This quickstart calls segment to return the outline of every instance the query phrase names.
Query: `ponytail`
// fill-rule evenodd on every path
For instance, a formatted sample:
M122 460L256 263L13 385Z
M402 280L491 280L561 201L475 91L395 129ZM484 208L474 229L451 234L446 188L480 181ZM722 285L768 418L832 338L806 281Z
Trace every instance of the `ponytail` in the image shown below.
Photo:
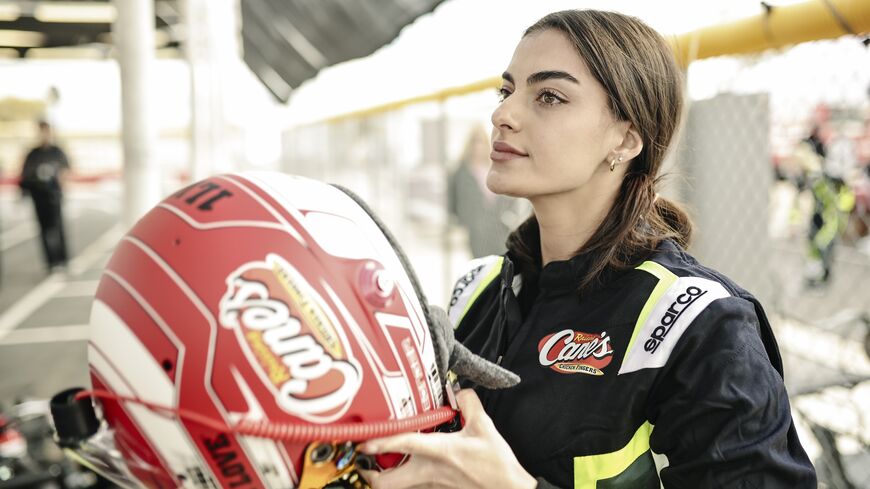
M670 231L669 235L683 248L687 248L691 242L693 231L693 225L691 220L686 211L677 203L665 198L658 196L654 202L653 212L666 227Z
M663 240L672 239L682 247L687 247L690 243L693 226L688 214L677 204L656 194L653 178L643 172L629 172L624 179L615 203L591 237L575 254L589 254L589 267L578 286L578 293L582 295L593 285L600 282L605 271L609 269L622 270L634 267L655 251ZM541 268L540 235L537 219L533 214L510 234L506 243L518 272L523 274L527 280L534 280Z

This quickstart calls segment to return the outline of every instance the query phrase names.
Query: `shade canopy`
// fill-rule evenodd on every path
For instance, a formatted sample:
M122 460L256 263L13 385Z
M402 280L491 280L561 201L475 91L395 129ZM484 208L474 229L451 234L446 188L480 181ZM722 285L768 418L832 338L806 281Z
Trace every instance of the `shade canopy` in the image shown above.
M240 0L243 60L278 100L286 101L293 89L314 76L323 68L345 61L366 56L394 40L402 29L420 16L433 10L442 0ZM89 45L106 46L111 42L111 24L117 15L110 0L23 0L15 2L0 2L0 48L12 48L23 58L30 49ZM181 21L179 0L155 0L155 7L158 47L177 47L184 44L178 25Z
M286 101L292 89L316 75L322 68L345 61L366 56L394 40L403 28L420 16L433 10L442 0L242 0L241 5L244 60L256 75L279 100Z

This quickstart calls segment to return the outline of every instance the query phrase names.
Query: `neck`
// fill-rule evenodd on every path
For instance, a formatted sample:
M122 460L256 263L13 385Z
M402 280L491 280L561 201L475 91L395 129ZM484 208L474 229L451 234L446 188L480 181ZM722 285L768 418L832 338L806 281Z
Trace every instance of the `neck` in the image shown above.
M588 185L569 193L555 194L536 197L531 201L539 224L542 266L546 266L550 262L570 259L586 244L598 228L612 206L617 194L617 188L608 188L604 185Z

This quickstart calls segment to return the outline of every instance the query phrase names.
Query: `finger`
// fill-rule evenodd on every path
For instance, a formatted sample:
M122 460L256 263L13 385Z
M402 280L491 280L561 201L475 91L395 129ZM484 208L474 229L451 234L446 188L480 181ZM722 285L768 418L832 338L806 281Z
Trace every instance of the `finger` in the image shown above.
M461 389L456 394L456 398L458 407L466 417L484 411L482 404L476 392L472 389Z
M409 463L400 467L381 472L366 470L359 471L368 482L372 489L407 489L416 487L427 478L421 472L419 468L413 467Z
M360 475L368 482L372 489L378 489L383 486L380 484L380 480L379 478L380 474L378 471L372 470L357 469Z
M479 397L473 389L463 389L456 393L456 399L458 408L467 422L469 422L480 417L481 415L485 416L485 412Z
M473 389L463 389L456 394L457 405L464 419L466 428L472 428L472 429L486 425L491 424L491 420L485 411L477 394Z
M442 455L444 442L443 438L444 434L436 433L405 433L389 437L370 440L366 442L360 447L360 451L367 454L394 453L401 453L413 455L420 455L434 458L438 458Z

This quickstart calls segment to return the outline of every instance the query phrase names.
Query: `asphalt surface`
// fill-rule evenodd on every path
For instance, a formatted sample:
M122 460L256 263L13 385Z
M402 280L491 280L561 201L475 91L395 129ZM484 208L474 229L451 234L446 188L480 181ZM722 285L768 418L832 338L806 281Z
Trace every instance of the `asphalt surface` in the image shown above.
M119 187L114 183L68 189L63 206L70 262L66 272L49 274L44 263L35 217L30 200L20 198L15 188L0 189L0 316L0 405L7 405L23 399L48 397L65 387L84 385L88 382L86 353L87 327L91 301L103 266L119 236L116 225L119 219Z

